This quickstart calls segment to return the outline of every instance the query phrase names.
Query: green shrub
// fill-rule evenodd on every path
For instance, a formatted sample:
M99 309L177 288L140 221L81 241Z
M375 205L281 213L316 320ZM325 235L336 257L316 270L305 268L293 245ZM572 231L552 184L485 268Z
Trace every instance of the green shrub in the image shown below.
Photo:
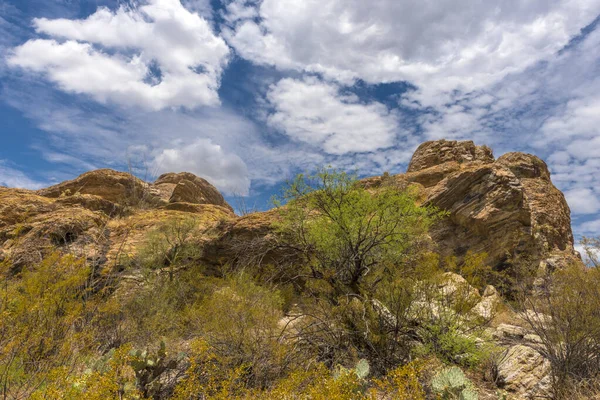
M206 341L217 355L233 367L245 366L245 378L250 386L260 386L282 375L289 365L300 360L300 354L293 357L287 342L281 340L283 330L279 323L284 316L282 310L283 300L277 291L257 285L243 276L227 279L222 286L217 287L204 299L188 310L186 317L192 329Z

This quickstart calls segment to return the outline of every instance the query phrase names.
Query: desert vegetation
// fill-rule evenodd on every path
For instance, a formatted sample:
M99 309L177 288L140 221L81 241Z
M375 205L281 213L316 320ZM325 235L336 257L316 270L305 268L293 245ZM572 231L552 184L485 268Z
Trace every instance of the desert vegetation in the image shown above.
M399 185L389 178L369 187L350 174L326 168L312 175L299 175L276 200L271 234L247 242L227 264L206 266L202 242L215 233L184 214L165 220L147 232L133 253L119 256L119 265L98 268L84 256L52 251L39 263L16 271L6 258L0 268L0 392L3 399L410 399L450 399L509 398L497 381L497 363L504 352L493 339L489 327L499 313L522 315L522 324L540 339L530 345L550 362L550 398L566 399L578 392L585 399L597 393L600 341L600 275L596 269L574 264L536 280L532 274L512 275L486 264L487 254L469 251L461 259L440 256L429 231L449 214L424 202L417 186ZM497 296L490 284L502 289L506 301L483 307L482 292ZM585 240L586 252L597 255L598 239Z

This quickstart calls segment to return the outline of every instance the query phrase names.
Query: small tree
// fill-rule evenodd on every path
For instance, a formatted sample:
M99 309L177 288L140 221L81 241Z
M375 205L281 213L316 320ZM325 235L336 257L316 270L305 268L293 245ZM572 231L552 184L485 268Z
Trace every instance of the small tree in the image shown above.
M313 175L299 175L285 190L283 200L287 203L285 207L280 208L282 219L278 227L285 241L296 248L304 257L310 278L326 281L334 291L334 295L368 296L392 269L406 263L424 241L428 229L440 214L434 207L417 205L417 192L411 189L403 190L387 185L372 192L363 187L354 176L331 169L324 169Z
M192 218L181 218L173 217L159 225L148 234L138 254L138 259L142 266L152 269L161 269L166 268L170 280L173 279L175 268L178 264L188 258L193 258L199 256L199 247L190 242L197 230L197 221Z
M585 237L580 241L583 247L584 257L587 263L591 266L596 267L600 267L600 237L593 237L591 238Z
M552 371L554 399L570 399L574 388L598 378L600 369L600 270L596 268L586 268L580 265L572 265L549 276L538 294L525 296L521 300L521 305L525 310L524 317L529 326L541 339L541 343L534 347L551 362Z
M411 286L419 280L426 250L428 228L442 214L432 207L418 205L417 192L410 188L405 190L386 184L372 191L365 188L354 176L325 168L314 175L300 175L290 183L284 193L285 207L280 207L280 220L277 225L280 241L294 249L302 261L295 264L294 276L303 281L303 290L313 296L305 296L303 303L304 318L298 325L298 337L312 348L318 348L322 359L331 364L353 362L352 354L369 358L374 369L379 372L408 358L408 344L414 341L412 323L408 317L411 305L418 295Z

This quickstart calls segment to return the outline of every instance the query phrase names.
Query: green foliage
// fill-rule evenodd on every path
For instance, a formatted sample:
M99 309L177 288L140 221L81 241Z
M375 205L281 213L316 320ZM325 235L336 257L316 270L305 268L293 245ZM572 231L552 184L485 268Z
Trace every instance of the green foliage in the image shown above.
M579 385L586 385L597 378L600 367L600 315L598 311L600 303L600 268L588 268L575 263L547 277L537 296L522 296L520 304L527 311L522 314L532 331L541 338L541 343L536 349L550 361L552 370L554 398L567 399Z
M172 280L168 275L158 274L152 274L145 278L142 286L132 289L131 295L118 298L117 306L120 313L120 323L122 327L122 340L131 342L137 347L142 347L149 343L154 343L161 337L173 338L184 337L190 335L189 316L189 310L195 307L216 287L223 285L219 279L202 276L202 266L191 266L177 272Z
M456 367L449 367L436 374L431 382L432 390L443 400L478 400L478 395L474 388L472 383L464 374L460 368Z
M469 367L473 367L478 365L488 357L487 352L478 346L476 338L467 335L454 326L444 327L436 324L427 326L426 333L422 335L425 337L425 347L435 354L447 363L454 363Z
M278 322L284 317L282 309L283 302L279 293L275 290L259 286L242 276L225 280L224 285L216 287L204 300L188 310L186 318L194 331L201 335L219 357L230 366L234 368L244 366L245 370L244 380L251 386L260 386L282 375L289 365L302 359L301 355L292 356L290 344L281 340L283 330Z
M463 262L459 264L456 257L448 257L445 261L447 270L458 273L466 279L469 283L471 285L481 290L485 288L488 285L499 286L506 278L505 273L495 270L484 261L488 258L487 253L475 253L471 251L468 251L464 258Z
M194 243L191 240L197 232L197 224L195 219L187 217L174 217L161 224L147 234L145 241L138 251L137 256L137 263L143 267L150 269L164 269L168 272L170 279L173 279L173 274L176 267L187 260L197 259L200 254L200 248Z
M397 367L387 373L385 377L374 382L373 398L378 398L377 393L382 393L389 396L394 399L399 400L425 400L426 397L424 388L420 381L423 377L423 371L425 367L424 363L417 361L413 361L405 365Z
M90 322L89 312L95 305L88 300L88 296L91 270L83 261L70 256L62 256L56 253L46 258L35 269L23 271L20 277L12 277L4 271L4 281L0 291L0 383L4 396L17 398L25 396L39 388L56 367L71 366L77 362L81 352L90 345L91 337L85 328Z
M324 169L313 175L299 175L285 190L283 200L288 204L280 209L281 221L277 227L282 236L304 256L308 275L314 279L322 279L330 285L336 295L363 295L371 291L381 280L389 268L406 262L415 251L419 242L424 240L428 228L440 214L434 208L418 206L416 202L417 193L413 190L403 191L391 186L384 186L372 193L358 183L355 177L335 170Z
M380 373L408 358L410 338L414 331L410 308L419 295L416 286L418 281L436 273L437 265L428 254L428 228L444 214L435 209L418 205L418 194L415 188L401 189L392 185L389 179L376 190L368 190L353 176L332 169L324 169L313 175L300 175L287 186L282 201L287 205L279 208L280 220L276 225L279 242L295 250L299 260L294 266L293 275L301 287L303 298L301 307L308 314L301 324L301 338L319 351L319 357L329 365L350 365L363 356L368 359L373 370Z

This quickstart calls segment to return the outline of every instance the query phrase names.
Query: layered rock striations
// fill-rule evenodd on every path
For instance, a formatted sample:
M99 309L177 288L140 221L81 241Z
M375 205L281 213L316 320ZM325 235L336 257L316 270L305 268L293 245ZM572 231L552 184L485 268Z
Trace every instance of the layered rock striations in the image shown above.
M174 215L192 215L209 226L219 221L219 234L205 243L206 263L220 264L232 261L236 253L252 245L253 241L269 236L276 213L268 211L238 218L217 189L205 180L190 173L170 173L162 175L153 183L147 183L127 173L104 169L86 173L73 180L37 191L0 188L0 256L20 265L36 262L53 247L67 246L80 250L99 262L105 262L116 254L119 245L132 251L148 229ZM554 268L578 258L573 246L569 208L562 193L552 184L547 166L541 159L529 154L509 153L495 159L490 148L466 142L440 140L424 143L415 151L406 174L369 178L362 181L366 186L376 189L386 179L401 187L412 185L419 188L423 202L447 211L449 216L434 226L431 235L441 255L461 258L468 251L488 254L487 263L498 269L507 268L515 255L528 254L528 262L538 264L543 268ZM261 260L269 260L278 255L264 253Z
M33 191L0 187L0 261L7 260L15 270L37 263L47 254L57 249L87 258L92 264L115 266L121 257L131 255L150 230L169 219L187 217L195 220L199 228L208 229L221 221L234 218L233 210L216 188L205 180L189 173L163 175L154 183L147 183L130 174L107 169L102 169L86 173L74 179L37 191Z
M423 143L414 153L407 173L391 177L399 185L415 185L420 188L425 203L433 205L449 213L448 217L436 225L431 234L442 256L456 256L460 259L468 251L488 254L487 263L498 269L504 269L516 257L526 254L528 258L527 262L553 268L578 259L578 255L575 251L571 228L570 211L564 196L552 183L547 165L538 157L522 153L508 153L495 160L490 149L485 146L477 146L471 141L463 142L440 140ZM384 179L378 177L365 180L368 185L377 186Z

